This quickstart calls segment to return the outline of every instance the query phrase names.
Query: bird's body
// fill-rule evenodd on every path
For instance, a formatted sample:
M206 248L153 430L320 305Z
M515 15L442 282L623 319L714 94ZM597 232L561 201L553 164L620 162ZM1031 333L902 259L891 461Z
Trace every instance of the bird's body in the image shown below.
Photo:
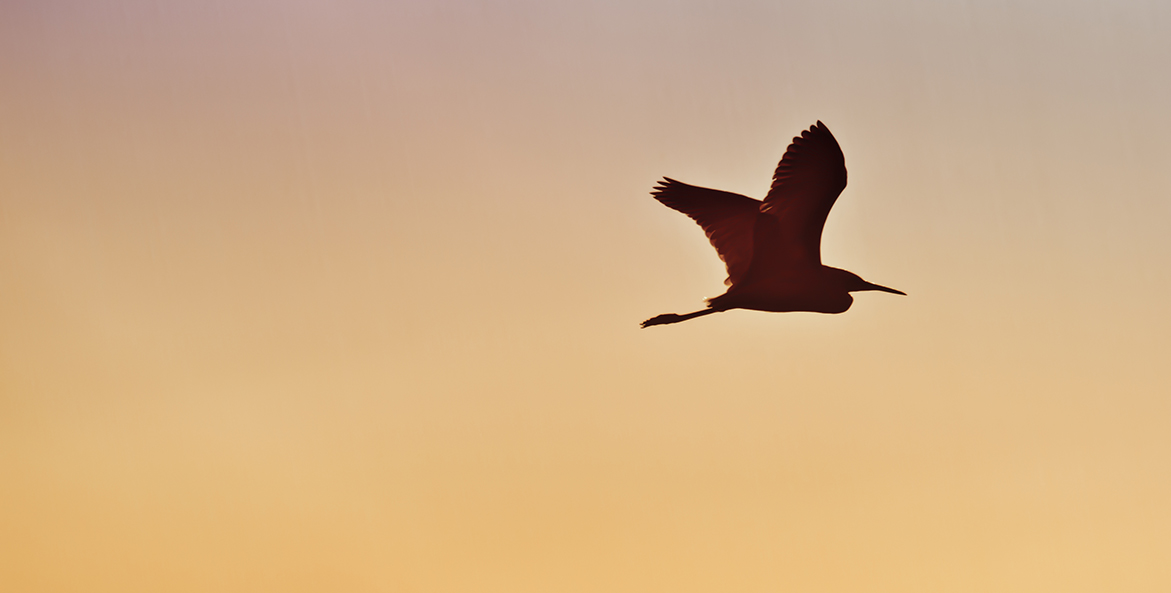
M854 302L850 292L872 290L904 294L900 291L869 283L851 272L823 265L820 256L821 233L828 213L846 184L846 171L841 148L821 121L793 140L777 168L771 189L763 202L737 194L688 185L665 177L652 193L661 203L686 214L700 224L727 267L726 293L708 300L708 308L685 315L663 314L643 322L642 327L679 322L696 317L737 308L775 312L804 311L826 313L842 313Z

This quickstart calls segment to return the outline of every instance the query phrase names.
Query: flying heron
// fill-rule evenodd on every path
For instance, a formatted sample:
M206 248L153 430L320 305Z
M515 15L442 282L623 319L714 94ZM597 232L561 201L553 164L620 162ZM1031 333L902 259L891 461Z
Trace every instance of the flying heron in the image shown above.
M724 294L707 300L708 308L686 314L662 314L642 322L641 327L675 323L736 308L774 312L804 311L836 314L846 311L854 301L851 292L875 290L904 295L901 291L871 283L848 271L823 265L820 254L820 242L825 221L836 199L846 186L847 174L841 148L827 127L819 120L814 126L795 137L784 154L775 172L770 190L763 201L732 193L689 185L666 177L657 184L652 194L658 201L689 216L701 226L728 269L727 290Z

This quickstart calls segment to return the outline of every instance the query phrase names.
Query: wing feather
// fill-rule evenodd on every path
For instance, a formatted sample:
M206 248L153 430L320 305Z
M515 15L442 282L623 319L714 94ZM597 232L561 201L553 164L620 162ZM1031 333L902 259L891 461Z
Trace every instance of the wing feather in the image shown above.
M763 203L762 211L780 219L786 261L821 264L820 243L825 221L837 198L846 186L847 174L841 148L826 126L819 120L814 126L795 137L783 156L775 172L771 188Z
M689 185L669 178L663 178L651 193L658 201L671 208L686 214L700 225L726 266L729 275L724 284L731 285L740 281L747 272L752 259L754 222L761 212L762 202L742 195Z

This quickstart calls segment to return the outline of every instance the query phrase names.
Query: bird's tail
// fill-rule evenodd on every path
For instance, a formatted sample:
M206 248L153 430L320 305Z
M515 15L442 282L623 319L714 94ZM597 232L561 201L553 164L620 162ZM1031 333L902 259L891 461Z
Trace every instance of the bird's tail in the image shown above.
M682 315L670 313L668 314L662 314L647 320L641 323L640 328L646 328L651 326L676 323L702 316L723 311L719 309L709 308Z

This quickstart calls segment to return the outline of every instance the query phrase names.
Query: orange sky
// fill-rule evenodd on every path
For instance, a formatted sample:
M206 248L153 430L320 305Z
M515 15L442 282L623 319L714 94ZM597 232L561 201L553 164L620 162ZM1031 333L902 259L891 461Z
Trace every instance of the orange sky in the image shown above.
M1171 319L1164 301L1171 286L1171 5L1159 2L632 2L211 1L13 1L0 4L0 565L7 591L773 592L1164 591L1171 587ZM637 323L659 313L692 311L723 290L724 269L697 225L648 196L660 176L762 198L789 139L820 118L842 144L851 179L825 227L824 261L910 295L862 293L844 316L734 311L644 332Z

